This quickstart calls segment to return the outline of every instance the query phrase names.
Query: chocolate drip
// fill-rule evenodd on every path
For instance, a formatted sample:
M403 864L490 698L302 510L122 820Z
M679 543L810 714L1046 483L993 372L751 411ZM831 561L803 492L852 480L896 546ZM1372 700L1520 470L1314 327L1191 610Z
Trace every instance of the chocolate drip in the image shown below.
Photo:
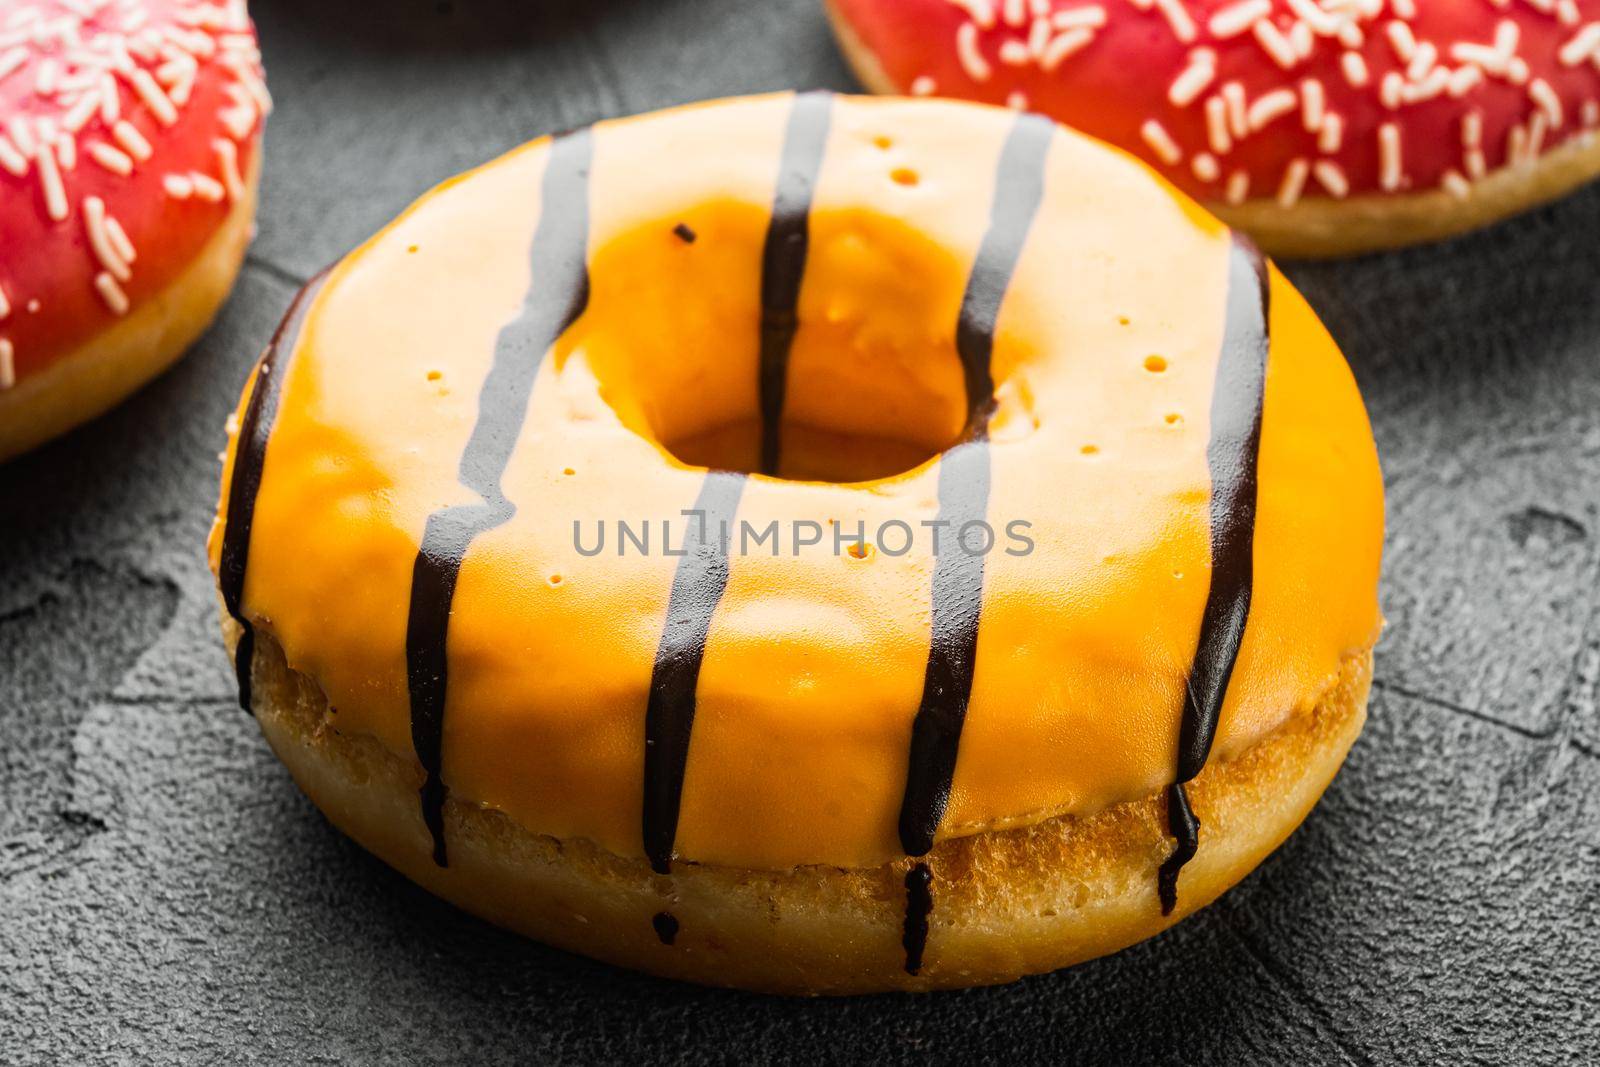
M498 335L492 365L480 391L478 418L460 461L459 483L478 494L483 503L446 507L428 516L413 572L406 640L406 654L413 744L426 775L420 794L423 818L433 838L435 862L444 867L447 861L443 829L442 737L447 685L447 630L459 570L474 537L509 520L517 507L504 496L500 481L523 426L534 381L547 351L585 309L590 291L587 265L588 219L588 175L592 152L592 133L587 129L557 136L552 142L542 185L542 209L530 249L531 283L520 312Z
M990 485L988 421L994 406L991 362L996 320L1043 195L1046 161L1056 127L1038 115L1020 116L1001 151L989 224L970 274L957 321L956 344L964 375L969 415L963 441L941 457L938 486L939 518L955 536L966 524L986 517ZM932 634L921 703L913 723L906 783L899 820L901 846L914 857L929 853L947 806L975 671L984 577L984 556L965 552L954 535L937 552L932 587ZM917 864L907 876L906 969L914 975L920 969L932 900L932 875L925 864Z
M967 522L982 520L987 512L990 475L987 424L994 404L991 364L995 328L1002 302L1043 195L1045 163L1056 127L1041 116L1023 115L1017 121L1001 152L990 219L963 296L956 331L957 350L963 367L969 413L965 439L941 458L938 488L939 516L954 534ZM921 702L913 724L907 780L899 822L900 841L909 855L925 855L930 849L947 804L976 664L977 636L983 596L983 556L962 551L955 537L946 538L936 558L932 592L932 637Z
M777 475L781 449L781 422L785 401L790 350L798 327L797 307L808 253L810 209L830 127L832 96L824 91L796 95L786 130L772 212L764 244L762 264L759 385L762 432L760 472Z
M696 691L711 620L728 582L729 566L723 532L735 513L747 478L740 473L708 471L695 503L683 551L674 576L662 636L655 659L646 710L642 828L645 851L654 870L667 874L673 853L696 701Z
M247 712L252 712L251 673L254 650L254 627L244 615L242 603L255 507L263 475L267 446L275 423L288 357L298 340L307 313L328 275L325 269L301 288L257 365L254 384L238 431L219 564L219 582L226 610L242 629L235 650L235 666L240 706Z
M920 973L929 932L929 918L933 905L931 890L932 877L928 864L918 862L907 872L904 881L907 897L902 942L905 953L904 971L914 976Z
M1176 781L1168 790L1168 822L1177 844L1159 871L1158 891L1163 913L1169 915L1176 905L1178 875L1197 850L1199 823L1190 806L1184 785L1200 773L1212 747L1221 710L1246 627L1252 593L1253 545L1257 496L1257 468L1269 347L1269 285L1266 265L1256 247L1243 236L1235 236L1230 253L1225 331L1214 384L1207 458L1212 488L1210 508L1211 579L1194 660L1189 673L1179 735Z
M667 946L672 946L679 930L679 922L674 916L667 912L660 912L652 917L652 925L661 943Z

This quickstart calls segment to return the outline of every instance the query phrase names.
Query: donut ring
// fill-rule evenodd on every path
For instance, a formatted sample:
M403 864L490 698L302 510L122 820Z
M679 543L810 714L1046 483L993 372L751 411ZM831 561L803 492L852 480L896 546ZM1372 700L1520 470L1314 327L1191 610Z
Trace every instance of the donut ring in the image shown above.
M837 34L860 79L875 92L944 95L1034 109L1137 155L1274 254L1314 257L1348 254L1443 238L1484 225L1566 193L1600 171L1600 2L1593 0L1438 2L1408 0L826 0Z
M1149 937L1239 879L1298 824L1338 766L1363 721L1382 533L1382 480L1352 375L1305 302L1254 250L1134 161L1036 117L971 104L783 94L679 109L541 140L435 190L303 293L242 396L211 546L244 703L305 791L339 827L419 883L481 915L560 946L666 975L752 988L820 992L971 985L1065 965Z
M0 9L0 266L0 460L26 450L107 409L176 359L204 329L231 288L250 235L255 206L261 121L269 108L255 35L242 0L101 0L92 3L29 0Z

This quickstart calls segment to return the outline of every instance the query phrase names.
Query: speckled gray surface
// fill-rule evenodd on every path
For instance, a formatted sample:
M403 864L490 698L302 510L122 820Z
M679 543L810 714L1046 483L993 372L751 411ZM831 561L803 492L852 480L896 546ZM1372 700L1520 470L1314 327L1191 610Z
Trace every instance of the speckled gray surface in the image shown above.
M260 233L237 291L211 333L180 367L112 415L0 472L0 1062L34 1063L196 1062L811 1061L1355 1062L1595 1062L1600 1056L1600 249L1600 189L1454 245L1363 261L1291 270L1349 354L1368 399L1387 474L1390 520L1384 599L1392 623L1380 652L1370 726L1322 805L1280 852L1216 906L1155 941L1069 972L969 993L808 1003L708 991L624 973L509 937L428 898L339 836L298 793L232 699L201 547L215 499L220 428L244 375L300 280L359 241L435 181L547 130L694 99L781 87L851 87L813 0L595 0L591 3L256 0L275 95Z

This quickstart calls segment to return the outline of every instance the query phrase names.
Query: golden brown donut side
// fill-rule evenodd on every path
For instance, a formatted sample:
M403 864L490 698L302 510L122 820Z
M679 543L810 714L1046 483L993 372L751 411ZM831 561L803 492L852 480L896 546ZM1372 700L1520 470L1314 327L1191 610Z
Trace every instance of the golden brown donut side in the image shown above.
M446 808L452 865L438 867L415 803L421 771L371 738L340 734L317 683L287 667L277 641L261 631L253 666L254 710L266 738L308 797L344 832L417 883L475 915L555 946L654 974L701 983L784 993L844 994L993 984L1078 963L1135 944L1209 903L1251 871L1299 825L1337 772L1365 720L1371 665L1370 648L1344 660L1337 680L1315 704L1232 760L1211 762L1189 790L1202 825L1200 853L1184 870L1178 910L1163 918L1150 886L1170 847L1163 799L1157 795L1083 816L1059 816L1023 829L987 832L940 842L926 859L940 885L924 967L916 977L903 968L904 861L858 871L820 866L771 871L682 863L667 877L656 876L642 859L620 857L584 840L535 835L504 814L453 795ZM671 946L652 933L652 917L669 909L679 925ZM225 617L225 635L231 647L238 627Z
M1346 197L1304 196L1287 208L1271 197L1254 198L1233 206L1222 200L1205 200L1206 207L1230 225L1247 233L1272 257L1307 259L1334 258L1388 250L1456 237L1559 199L1600 175L1600 138L1576 138L1522 167L1497 169L1471 184L1471 195L1466 201L1439 187L1417 192ZM842 51L858 80L871 92L881 95L902 95L878 59L839 12L833 0L826 0L825 5Z
M249 243L257 200L260 154L253 155L243 194L233 203L224 222L192 262L158 294L141 303L109 327L48 367L0 393L0 462L28 450L104 412L168 368L205 332L230 292Z

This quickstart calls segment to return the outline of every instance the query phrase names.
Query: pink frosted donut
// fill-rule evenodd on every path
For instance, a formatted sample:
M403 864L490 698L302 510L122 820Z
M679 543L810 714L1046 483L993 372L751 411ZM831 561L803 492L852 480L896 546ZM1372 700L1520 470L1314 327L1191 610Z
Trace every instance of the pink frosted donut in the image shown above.
M209 322L231 286L251 230L262 119L269 107L254 30L241 0L0 0L0 459L15 454L99 413L175 360Z
M1334 255L1430 240L1468 230L1562 194L1600 171L1600 0L828 0L835 28L860 78L876 92L954 96L1036 110L1139 155L1174 182L1279 255Z

